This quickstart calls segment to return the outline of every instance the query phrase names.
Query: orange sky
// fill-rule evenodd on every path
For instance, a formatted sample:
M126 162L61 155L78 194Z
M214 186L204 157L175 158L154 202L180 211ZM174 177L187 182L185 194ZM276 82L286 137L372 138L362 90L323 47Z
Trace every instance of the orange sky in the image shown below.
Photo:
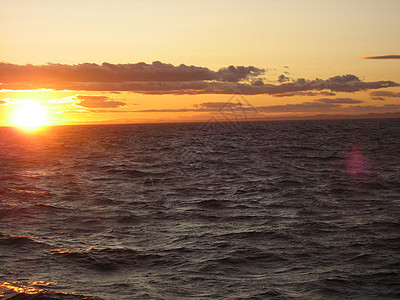
M400 40L395 37L400 28L400 2L396 0L334 1L295 0L281 1L230 1L226 0L206 1L123 1L74 1L29 1L0 1L0 38L2 42L0 72L0 126L9 125L12 111L34 100L46 109L50 124L111 123L192 121L206 121L211 117L224 119L228 113L236 112L243 118L264 119L289 116L310 116L320 114L343 114L388 113L400 111ZM238 93L241 97L231 98Z

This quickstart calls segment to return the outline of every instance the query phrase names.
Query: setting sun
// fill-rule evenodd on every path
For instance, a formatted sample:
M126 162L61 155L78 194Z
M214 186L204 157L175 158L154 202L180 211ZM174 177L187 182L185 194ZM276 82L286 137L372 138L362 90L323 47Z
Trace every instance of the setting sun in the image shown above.
M43 126L47 125L47 116L45 108L41 106L35 102L31 102L29 103L25 103L18 107L14 113L13 120L13 125L27 130L35 130Z

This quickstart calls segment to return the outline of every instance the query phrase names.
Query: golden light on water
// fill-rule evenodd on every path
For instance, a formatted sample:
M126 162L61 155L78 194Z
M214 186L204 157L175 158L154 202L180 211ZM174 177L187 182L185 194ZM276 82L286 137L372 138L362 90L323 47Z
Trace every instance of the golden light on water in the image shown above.
M31 282L15 281L13 282L0 282L0 298L3 298L7 296L7 297L13 295L13 293L23 293L32 295L35 294L48 291L44 288L50 285L54 285L57 283L53 282L39 281Z
M55 291L51 289L57 286L58 282L49 282L42 280L37 281L20 281L0 282L0 299L37 299L64 299L66 296L69 299L88 299L81 295L77 294L64 292L60 291ZM19 297L18 293L19 294L25 294L32 295L32 297L25 297L26 295ZM45 293L45 296L41 295Z
M32 101L32 102L23 103L18 106L13 113L11 124L13 126L20 128L25 131L35 131L39 129L44 126L48 125L48 121L46 109L36 102Z

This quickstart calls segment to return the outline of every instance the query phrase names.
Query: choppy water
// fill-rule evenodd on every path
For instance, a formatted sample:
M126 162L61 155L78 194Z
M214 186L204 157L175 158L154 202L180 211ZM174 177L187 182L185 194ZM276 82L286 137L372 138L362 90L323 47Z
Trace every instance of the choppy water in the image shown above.
M88 126L55 127L35 135L26 135L9 128L0 128L0 298L11 299L339 299L399 299L400 292L400 120L348 120L344 121L319 121Z

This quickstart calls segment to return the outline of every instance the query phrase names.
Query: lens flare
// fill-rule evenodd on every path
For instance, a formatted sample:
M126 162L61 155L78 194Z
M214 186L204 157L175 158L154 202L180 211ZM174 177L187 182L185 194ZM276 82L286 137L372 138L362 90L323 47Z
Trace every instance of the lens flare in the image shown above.
M350 152L347 159L347 169L350 175L356 177L364 173L365 171L366 164L364 155L362 151L359 147L353 147Z

